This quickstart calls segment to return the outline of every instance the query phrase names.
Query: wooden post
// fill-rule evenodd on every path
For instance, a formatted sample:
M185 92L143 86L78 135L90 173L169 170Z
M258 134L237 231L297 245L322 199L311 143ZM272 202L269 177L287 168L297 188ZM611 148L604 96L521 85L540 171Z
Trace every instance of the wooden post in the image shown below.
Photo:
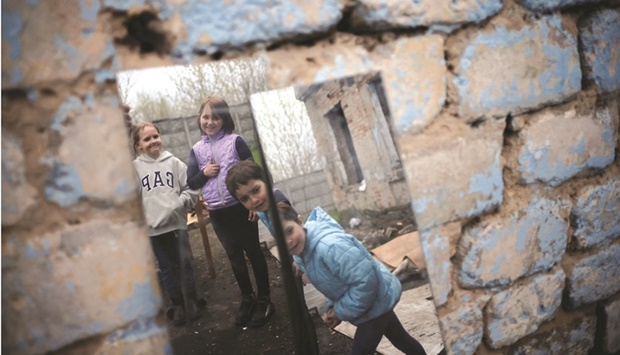
M203 215L204 207L202 200L203 199L199 199L197 203L195 208L198 221L198 224L200 231L205 252L205 257L207 262L208 272L210 278L215 278L216 276L213 260L207 233L205 216Z

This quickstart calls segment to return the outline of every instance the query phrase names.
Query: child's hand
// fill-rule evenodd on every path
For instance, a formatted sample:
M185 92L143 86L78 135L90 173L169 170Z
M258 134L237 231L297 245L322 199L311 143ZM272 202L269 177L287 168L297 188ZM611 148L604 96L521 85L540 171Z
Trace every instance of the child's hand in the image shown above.
M211 160L208 164L203 170L203 174L206 176L210 177L214 177L218 175L219 173L220 168L219 164L216 164L211 158Z
M256 211L251 211L250 209L249 213L248 220L252 222L254 222L258 221L259 218Z
M323 323L327 326L332 329L339 325L342 321L337 317L332 307L326 312L325 317Z
M303 273L303 271L297 266L295 262L294 263L293 261L292 266L294 273L295 277L302 277Z

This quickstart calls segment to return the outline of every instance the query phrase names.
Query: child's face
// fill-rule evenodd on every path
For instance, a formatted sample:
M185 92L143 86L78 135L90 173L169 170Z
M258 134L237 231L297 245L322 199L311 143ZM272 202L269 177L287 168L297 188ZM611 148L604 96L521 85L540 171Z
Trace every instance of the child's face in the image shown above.
M203 132L208 136L212 136L218 133L222 128L223 124L223 120L218 117L213 115L211 107L207 104L204 108L200 118L200 126Z
M255 211L266 212L269 207L269 200L265 183L261 180L251 179L247 184L238 186L235 192L235 195L239 201L243 204L243 206L249 210Z
M146 126L140 130L139 135L139 140L137 146L143 153L152 158L155 159L161 154L163 147L160 134L155 127L151 126Z
M301 221L283 221L283 228L284 234L289 252L293 255L300 255L304 251L306 242L306 231L301 224Z

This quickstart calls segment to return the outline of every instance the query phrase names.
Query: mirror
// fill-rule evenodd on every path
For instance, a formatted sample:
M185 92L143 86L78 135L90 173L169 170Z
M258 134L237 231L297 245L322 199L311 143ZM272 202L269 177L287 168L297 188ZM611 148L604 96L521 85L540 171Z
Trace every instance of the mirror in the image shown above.
M379 260L402 281L404 292L394 311L409 333L420 342L429 354L438 354L443 348L440 332L411 207L411 201L398 152L390 126L390 113L380 73L369 73L306 86L298 86L254 94L250 99L259 138L273 186L283 192L304 222L314 207L319 206L327 212L350 234L356 238ZM326 310L324 296L305 278L304 297L309 309L321 316ZM385 354L400 352L384 337L377 350ZM352 338L356 332L353 325L343 322L335 329Z
M327 211L351 234L359 240L401 280L404 292L395 311L408 332L421 342L428 354L437 354L443 347L417 236L408 192L398 152L390 127L390 113L379 73L371 73L318 84L267 91L266 66L260 59L226 61L201 65L168 67L122 72L117 77L119 96L127 108L129 122L149 121L158 125L165 149L188 165L190 148L202 138L196 118L201 100L208 95L219 95L227 101L238 134L247 142L255 161L267 166L274 186L284 192L304 220L315 206L320 206ZM301 353L299 345L306 337L295 315L298 299L290 295L292 284L287 276L288 264L275 261L280 257L275 240L259 221L260 238L268 264L272 299L277 310L274 317L265 326L255 329L234 326L234 314L239 306L240 293L225 252L215 234L206 214L198 210L189 214L188 223L197 293L207 299L207 310L200 319L180 327L168 326L174 353L203 352L208 348L211 352L239 353L250 347L262 351L277 349L283 353ZM350 352L354 327L344 322L333 332L323 325L320 316L325 310L324 298L308 282L303 290L305 301L313 316L320 353L337 354ZM384 338L378 350L385 354L392 352L389 341Z

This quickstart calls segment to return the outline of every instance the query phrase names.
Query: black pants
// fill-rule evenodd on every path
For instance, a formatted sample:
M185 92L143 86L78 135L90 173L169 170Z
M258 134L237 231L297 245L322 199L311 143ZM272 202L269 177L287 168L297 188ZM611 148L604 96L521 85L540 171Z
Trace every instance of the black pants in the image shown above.
M358 324L354 339L352 350L352 354L374 354L375 350L380 342L383 335L399 350L408 355L426 355L425 350L418 341L409 335L400 322L393 310L382 315L359 325Z
M195 284L194 280L189 236L187 230L177 230L162 234L150 237L151 246L157 260L163 285L168 296L174 305L182 304L184 294L191 299L196 297Z
M253 290L249 274L248 268L245 261L244 251L250 261L256 282L258 296L264 296L268 297L270 294L269 285L268 266L260 246L257 222L248 221L249 211L243 205L237 204L226 208L215 210L209 210L209 214L213 228L218 238L225 250L230 261L233 272L241 291L242 295L252 294Z

